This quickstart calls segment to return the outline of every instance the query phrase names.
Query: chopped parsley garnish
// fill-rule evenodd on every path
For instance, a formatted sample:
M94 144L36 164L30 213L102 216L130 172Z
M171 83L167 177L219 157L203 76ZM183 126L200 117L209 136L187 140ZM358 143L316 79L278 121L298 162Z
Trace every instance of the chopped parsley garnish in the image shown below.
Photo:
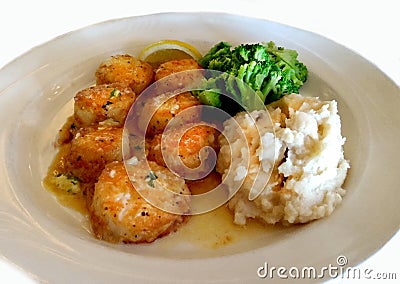
M150 171L148 175L145 178L146 182L147 180L148 185L154 188L154 181L158 178L153 171Z
M66 174L58 173L54 175L56 176L54 181L56 186L60 189L72 194L76 194L80 192L81 191L80 182L79 178L72 176L67 176Z
M68 178L73 185L77 185L79 183L79 179L76 177L70 177Z
M107 100L106 104L103 105L102 108L105 109L107 108L107 106L112 104L112 102L108 101Z
M110 99L114 97L118 97L121 96L121 92L117 89L113 89L110 94L110 98L109 96Z

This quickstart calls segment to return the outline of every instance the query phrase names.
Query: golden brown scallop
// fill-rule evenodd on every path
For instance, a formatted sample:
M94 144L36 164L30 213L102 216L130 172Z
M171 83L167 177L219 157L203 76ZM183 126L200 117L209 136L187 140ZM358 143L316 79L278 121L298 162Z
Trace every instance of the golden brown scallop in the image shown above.
M201 104L199 100L189 92L185 92L174 96L165 101L164 103L157 107L147 127L147 136L153 137L154 135L162 133L169 122L176 116L183 111L186 110L183 114L180 115L180 120L184 123L195 122L200 121L201 115ZM156 102L162 95L154 99Z
M179 77L173 77L169 78L168 75L174 74L178 72L202 68L194 59L185 59L181 60L175 60L166 62L160 65L156 72L155 78L158 80L165 79L157 82L153 90L157 93L152 95L151 91L143 97L141 102L142 108L138 113L149 114L149 119L140 119L144 116L140 115L136 119L139 130L146 133L147 136L152 137L157 134L162 133L166 126L173 118L184 110L187 110L192 107L199 106L189 111L185 111L185 115L181 115L180 120L184 123L200 121L201 115L201 104L199 100L189 92L181 89L185 84L193 82L197 78L202 77L201 73L193 74L184 74Z
M193 70L200 70L203 68L193 59L183 59L177 60L168 61L162 64L156 69L155 74L155 81L165 78L163 85L166 90L174 90L179 89L185 86L190 86L197 81L203 77L201 72L180 74L176 76L170 78L166 78L167 76L184 71Z
M88 87L78 92L74 99L74 115L76 127L80 128L95 125L100 123L118 126L122 126L124 124L126 116L136 97L135 94L129 87L116 83L111 84L105 84Z
M195 169L201 166L204 167L198 169L200 173L209 169L210 165L206 163L202 164L201 159L201 150L205 149L205 157L207 157L211 148L217 153L219 149L218 138L220 133L217 129L210 125L202 124L190 124L186 125L180 126L174 128L170 128L162 134L156 135L152 140L149 147L148 159L156 162L160 165L169 167L179 173L182 169L185 173L184 167Z
M149 179L149 172L145 162L138 162L135 166L131 173L131 181L124 166L123 162L114 162L107 165L96 184L91 206L90 207L90 219L92 228L96 237L100 239L115 243L132 243L151 242L158 238L168 234L176 230L185 220L185 216L166 212L151 205L143 199L136 189L140 187L156 192L158 199L166 199L162 202L169 202L175 204L179 204L182 213L188 212L189 208L187 198L184 194L188 195L190 193L184 181L173 174L163 167L157 165L153 162L149 163L152 173L152 179ZM179 194L179 198L169 199L169 191L164 188L173 190Z
M151 84L154 78L154 72L152 66L146 62L127 54L122 55L118 55L112 56L100 64L95 73L96 79L96 84L109 84L118 82L124 84L128 86L138 95L147 87Z
M174 60L168 61L162 64L156 69L155 74L155 80L159 80L174 73L176 73L189 70L202 69L202 68L195 59L182 59L180 60ZM187 78L188 80L191 78Z
M73 139L71 140L70 153L67 158L67 167L72 176L76 177L83 182L95 182L107 163L114 161L121 161L123 157L122 152L122 128L112 127L98 127L96 128L85 128L78 130Z

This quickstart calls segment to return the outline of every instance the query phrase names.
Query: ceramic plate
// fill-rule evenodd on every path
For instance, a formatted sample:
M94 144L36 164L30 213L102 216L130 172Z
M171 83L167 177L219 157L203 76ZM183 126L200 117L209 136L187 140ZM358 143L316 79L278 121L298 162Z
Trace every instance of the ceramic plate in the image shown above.
M291 27L263 20L224 14L194 13L169 13L114 20L91 26L59 37L26 53L0 70L0 154L2 161L0 168L0 252L3 257L16 264L38 281L64 283L99 283L145 281L182 283L212 281L246 282L258 279L257 270L267 262L270 266L297 267L312 266L316 268L337 264L337 257L343 255L348 259L347 266L355 266L370 256L389 240L399 228L398 202L400 198L398 174L400 159L398 144L400 140L400 89L371 63L344 47L321 36ZM108 56L121 52L136 55L147 44L164 38L172 38L189 42L204 52L215 43L222 40L235 44L271 40L282 46L297 50L300 58L309 68L309 79L301 90L304 95L337 100L343 126L342 131L347 140L344 153L352 164L344 187L349 190L342 203L330 217L302 226L272 230L248 241L244 240L214 249L185 243L161 241L146 245L113 245L97 240L91 235L86 218L74 211L59 204L51 193L42 188L42 180L55 153L53 145L56 133L72 110L72 99L76 92L94 82L94 72L99 63Z

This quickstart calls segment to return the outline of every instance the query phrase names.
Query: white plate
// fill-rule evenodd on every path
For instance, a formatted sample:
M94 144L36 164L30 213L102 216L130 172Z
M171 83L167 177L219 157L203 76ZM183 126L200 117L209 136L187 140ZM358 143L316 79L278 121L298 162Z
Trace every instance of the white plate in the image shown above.
M398 202L400 198L398 175L400 156L398 145L400 138L400 92L398 87L369 62L347 49L319 35L268 21L223 14L195 13L168 13L115 20L95 25L67 34L34 49L15 60L0 70L0 151L3 162L0 166L0 255L19 266L35 279L45 282L104 283L135 280L160 282L217 281L243 282L257 280L257 268L268 262L270 266L298 267L313 266L317 269L329 265L337 265L336 260L339 255L347 256L349 266L355 266L377 251L399 228ZM77 91L94 82L94 70L105 57L115 53L126 52L135 55L147 44L165 38L174 38L192 43L204 52L213 44L222 40L234 43L274 40L278 45L298 50L301 60L309 67L310 77L301 93L338 101L343 127L343 133L347 138L345 153L352 166L345 185L348 193L333 215L319 221L269 234L249 242L242 242L216 250L187 246L163 246L157 242L149 245L111 245L94 239L88 230L87 221L79 214L58 204L50 193L43 189L41 182L55 152L52 144L55 134L72 110L71 99Z

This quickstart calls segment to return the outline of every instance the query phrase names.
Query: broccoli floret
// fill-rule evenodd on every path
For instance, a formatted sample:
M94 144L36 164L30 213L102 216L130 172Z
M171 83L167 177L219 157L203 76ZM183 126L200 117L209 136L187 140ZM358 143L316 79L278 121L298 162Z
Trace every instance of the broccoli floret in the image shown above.
M205 68L222 71L226 71L230 69L231 67L231 45L228 43L224 42L220 42L210 49L210 51L204 56L200 59L198 63L204 68Z
M257 62L270 61L270 59L266 49L262 44L242 44L233 49L232 54L233 52L233 59L235 60L235 64L244 62L257 61Z
M220 94L217 92L210 90L205 90L199 93L198 92L198 97L201 103L204 104L213 106L217 107L221 107L222 104L220 98Z
M242 44L234 48L229 43L221 42L215 45L198 63L204 68L220 71L233 76L240 80L234 80L230 77L222 74L217 78L209 78L206 87L206 91L201 92L197 92L198 96L203 103L215 106L228 111L231 106L224 105L224 100L218 95L218 91L227 93L247 110L252 110L260 107L259 100L264 105L279 99L285 94L298 93L300 88L307 79L308 72L306 66L297 60L298 54L296 51L277 46L271 41L267 43ZM221 86L221 80L224 82L225 86ZM249 92L249 87L255 92ZM216 82L220 82L217 88ZM253 95L256 94L257 98Z
M278 94L278 91L277 86L282 77L282 70L275 65L272 65L269 72L267 80L265 80L261 90L263 94L268 94L269 96L268 95L268 101L273 101L273 100L269 98L276 97L274 98L279 98L280 94Z
M271 41L265 44L267 50L275 64L280 68L285 75L289 81L293 82L295 86L297 86L297 90L290 91L298 94L298 90L303 84L307 79L308 71L305 65L297 60L298 54L296 50L285 49L281 47L276 46L274 42Z

